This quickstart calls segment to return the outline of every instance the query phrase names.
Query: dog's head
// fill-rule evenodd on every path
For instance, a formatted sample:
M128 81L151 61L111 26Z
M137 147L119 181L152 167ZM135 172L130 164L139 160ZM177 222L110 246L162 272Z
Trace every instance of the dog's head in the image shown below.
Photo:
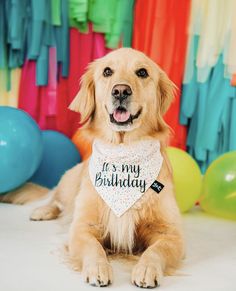
M110 53L104 57L97 60L90 64L81 81L81 89L71 104L70 109L81 113L81 122L87 121L87 125L101 132L109 132L113 134L121 133L126 134L142 132L142 135L164 131L167 127L162 117L167 110L173 98L175 86L169 79L165 73L150 59L142 53L133 49L127 48L121 48Z

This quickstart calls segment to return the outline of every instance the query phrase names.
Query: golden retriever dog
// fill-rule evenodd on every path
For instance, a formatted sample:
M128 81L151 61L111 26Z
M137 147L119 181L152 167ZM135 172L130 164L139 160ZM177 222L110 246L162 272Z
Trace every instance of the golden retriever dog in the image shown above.
M158 195L151 187L122 215L118 217L98 193L92 183L89 174L89 159L79 164L65 173L58 185L54 190L54 195L50 203L35 210L31 216L31 220L48 220L63 216L70 215L71 219L69 231L68 251L70 257L80 268L85 281L92 285L99 286L107 286L113 282L113 272L107 256L106 249L116 253L139 255L139 260L132 270L131 279L132 283L139 287L152 288L160 285L163 275L172 273L179 265L184 255L184 244L181 226L181 216L176 203L173 185L171 168L165 150L170 130L163 117L173 99L175 86L161 69L155 63L142 53L130 48L122 48L112 52L90 64L81 81L81 88L71 105L70 109L81 113L84 134L94 140L98 139L109 145L116 146L121 144L131 146L141 141L150 140L160 141L160 150L163 160L157 179L164 187ZM32 186L26 185L30 191Z

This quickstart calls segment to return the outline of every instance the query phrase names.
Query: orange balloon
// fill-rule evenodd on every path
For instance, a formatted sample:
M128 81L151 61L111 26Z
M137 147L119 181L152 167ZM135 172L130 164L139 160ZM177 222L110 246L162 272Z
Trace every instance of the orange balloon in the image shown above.
M82 160L85 160L90 157L92 150L92 146L91 142L82 135L80 130L77 130L77 131L72 138L72 141L76 146L80 153Z
M231 81L231 85L234 86L236 86L236 75L235 73L232 77Z

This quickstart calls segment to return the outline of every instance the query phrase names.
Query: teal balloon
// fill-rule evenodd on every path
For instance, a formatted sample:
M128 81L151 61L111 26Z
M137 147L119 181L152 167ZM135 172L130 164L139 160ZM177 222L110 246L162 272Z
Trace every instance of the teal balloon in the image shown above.
M0 106L0 193L4 193L14 189L20 186L28 180L34 173L37 169L42 159L43 147L41 131L35 121L25 112L21 110L4 106Z
M228 153L224 154L213 162L209 167L206 172L203 181L203 186L202 193L200 197L200 204L203 210L211 214L229 219L236 220L236 150Z
M57 185L60 179L65 172L77 164L81 161L80 153L70 139L63 134L56 131L50 130L42 131L43 145L43 157L40 165L38 169L30 180L30 181L41 185L50 188L52 188Z

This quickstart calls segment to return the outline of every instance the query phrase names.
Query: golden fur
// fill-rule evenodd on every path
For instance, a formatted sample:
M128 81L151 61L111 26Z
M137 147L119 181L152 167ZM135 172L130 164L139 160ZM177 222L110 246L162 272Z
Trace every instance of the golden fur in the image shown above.
M54 191L54 195L49 205L36 209L30 219L37 220L53 219L59 216L67 216L71 218L68 247L70 257L81 269L85 280L92 285L105 286L112 282L112 270L106 255L105 249L109 249L114 253L140 254L139 260L133 269L131 279L134 284L140 287L154 287L160 284L163 275L177 268L184 254L184 244L182 234L180 213L176 203L172 180L171 168L165 153L165 148L169 132L169 128L163 119L163 115L167 110L173 98L175 86L158 66L142 53L129 48L123 48L115 51L89 65L88 69L82 79L80 91L70 106L71 109L81 113L81 122L85 122L84 133L91 138L100 138L109 143L117 144L121 143L128 144L138 140L155 138L161 140L161 149L164 160L158 179L165 187L158 195L150 188L137 203L132 207L120 218L116 217L110 209L104 202L93 187L88 174L88 160L67 171ZM131 87L133 92L129 105L129 111L134 115L141 107L141 114L131 125L123 127L110 122L109 115L112 111L111 92L114 84L127 84ZM148 78L138 78L135 73L138 68L145 68L149 74ZM108 78L104 78L103 71L105 67L112 67L114 74Z

